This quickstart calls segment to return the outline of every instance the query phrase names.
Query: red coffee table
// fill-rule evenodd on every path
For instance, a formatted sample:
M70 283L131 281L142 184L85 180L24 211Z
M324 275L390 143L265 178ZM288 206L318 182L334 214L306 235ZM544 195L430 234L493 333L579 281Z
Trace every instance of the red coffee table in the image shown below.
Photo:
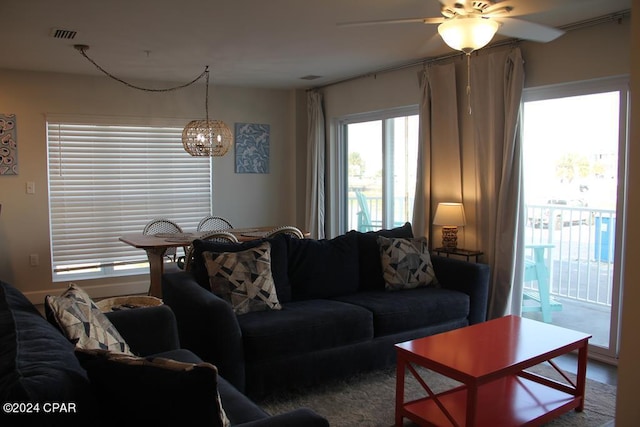
M397 375L395 424L400 427L405 417L420 425L434 426L506 426L539 425L573 409L583 411L588 341L591 335L516 316L506 316L501 318L439 334L397 344ZM415 366L421 366L457 381L463 385L435 394L416 371ZM578 349L577 380L575 384L563 373L551 359ZM408 369L427 392L427 396L408 402L404 401L405 374ZM562 376L567 382L559 382L524 370L547 360Z

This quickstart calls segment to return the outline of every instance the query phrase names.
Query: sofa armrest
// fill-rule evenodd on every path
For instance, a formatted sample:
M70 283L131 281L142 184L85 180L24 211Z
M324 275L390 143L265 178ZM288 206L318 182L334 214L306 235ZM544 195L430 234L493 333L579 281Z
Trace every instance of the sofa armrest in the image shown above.
M128 344L134 354L144 356L174 350L180 347L175 316L171 309L167 306L157 306L122 310L106 313L109 319Z
M447 257L432 255L432 261L435 273L438 280L443 288L455 290L468 294L470 298L470 310L468 318L470 324L480 323L486 320L488 301L490 269L488 265L479 263L474 263Z
M164 273L162 281L163 302L171 307L176 317L181 346L190 350L205 361L214 364L218 369L219 373L239 390L243 392L245 388L245 377L243 343L241 331L235 314L229 304L209 291L201 287L190 273L186 272Z
M329 423L327 420L308 408L301 408L282 414L276 415L271 417L240 424L233 427L267 427L271 426L284 427L297 427L301 426L308 427L329 427Z

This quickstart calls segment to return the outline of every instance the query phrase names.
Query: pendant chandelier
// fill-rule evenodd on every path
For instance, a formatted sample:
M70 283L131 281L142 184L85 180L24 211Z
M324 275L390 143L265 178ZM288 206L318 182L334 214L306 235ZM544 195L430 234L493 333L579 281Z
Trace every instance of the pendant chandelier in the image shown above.
M182 140L183 146L186 152L193 156L224 156L231 146L233 138L231 131L223 121L217 120L210 120L208 112L209 76L208 65L205 70L206 78L205 111L205 120L194 120L189 122L182 131Z
M208 112L209 84L209 68L207 65L204 71L197 77L190 82L179 86L162 89L153 89L137 86L129 83L115 76L108 72L87 55L86 51L90 47L86 45L74 45L75 49L98 69L107 76L129 87L139 90L150 92L166 92L184 88L190 86L205 76L205 120L194 120L189 122L182 131L182 141L185 151L192 156L224 156L228 151L232 144L233 137L230 129L223 121L217 120L210 120Z

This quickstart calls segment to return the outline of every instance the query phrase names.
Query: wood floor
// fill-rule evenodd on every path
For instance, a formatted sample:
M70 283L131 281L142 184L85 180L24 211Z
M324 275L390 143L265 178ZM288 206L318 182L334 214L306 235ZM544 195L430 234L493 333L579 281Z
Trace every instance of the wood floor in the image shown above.
M617 366L611 365L600 361L589 359L587 369L587 378L603 383L615 386L617 386ZM572 353L554 359L558 366L567 372L576 373L577 367L577 355Z

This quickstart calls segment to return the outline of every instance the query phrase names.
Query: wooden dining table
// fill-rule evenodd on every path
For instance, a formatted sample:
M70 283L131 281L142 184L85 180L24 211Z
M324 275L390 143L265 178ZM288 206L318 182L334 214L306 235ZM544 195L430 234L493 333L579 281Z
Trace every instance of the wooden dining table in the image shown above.
M164 272L164 255L168 248L177 247L187 247L194 241L206 234L212 233L209 231L193 231L195 232L173 233L162 233L155 235L145 235L141 233L127 233L119 237L120 241L133 247L145 250L148 260L150 268L150 280L149 295L160 298L162 298L162 290L161 286L162 276ZM276 228L275 226L262 226L258 227L238 228L223 230L233 234L240 242L244 242L265 237L268 232Z

